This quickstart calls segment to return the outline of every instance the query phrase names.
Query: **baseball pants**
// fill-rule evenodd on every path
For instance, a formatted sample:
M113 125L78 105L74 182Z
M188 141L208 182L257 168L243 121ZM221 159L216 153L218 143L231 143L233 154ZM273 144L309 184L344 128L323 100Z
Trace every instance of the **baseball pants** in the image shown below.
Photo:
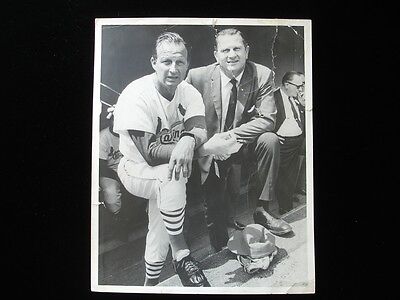
M123 157L120 162L118 168L118 174L125 188L132 194L149 200L148 213L148 232L146 238L145 256L146 270L146 276L149 278L158 278L169 250L169 235L177 235L183 232L183 226L185 213L186 197L186 186L187 178L180 176L179 180L172 179L170 182L168 179L168 164L152 167L145 163L135 163Z

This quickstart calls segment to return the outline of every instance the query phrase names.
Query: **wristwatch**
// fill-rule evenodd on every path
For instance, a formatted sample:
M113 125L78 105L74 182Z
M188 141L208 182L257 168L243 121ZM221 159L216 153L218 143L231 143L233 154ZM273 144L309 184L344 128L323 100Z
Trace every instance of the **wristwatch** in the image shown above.
M189 132L183 132L182 134L181 132L180 139L185 136L189 136L192 137L196 142L196 139L194 135L195 134L193 134Z

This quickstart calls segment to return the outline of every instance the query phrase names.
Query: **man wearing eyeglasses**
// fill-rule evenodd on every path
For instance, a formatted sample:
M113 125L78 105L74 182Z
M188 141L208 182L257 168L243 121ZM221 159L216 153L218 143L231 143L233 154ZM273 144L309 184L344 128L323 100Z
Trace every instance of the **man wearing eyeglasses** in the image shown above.
M297 171L299 167L299 153L303 145L305 133L304 128L305 121L304 114L304 108L305 104L304 97L304 76L301 72L291 71L284 74L282 81L282 86L274 92L274 97L277 109L276 122L275 130L280 142L280 157L276 191L278 200L280 213L284 213L290 210L293 204L292 197L296 186L297 176Z

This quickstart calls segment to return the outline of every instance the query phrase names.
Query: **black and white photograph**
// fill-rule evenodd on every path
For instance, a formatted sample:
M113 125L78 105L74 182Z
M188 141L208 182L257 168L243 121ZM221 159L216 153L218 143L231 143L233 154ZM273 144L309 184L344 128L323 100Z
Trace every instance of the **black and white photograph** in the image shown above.
M312 102L312 54L311 19L159 18L96 18L95 23L93 98L91 211L91 290L99 292L188 294L315 294Z

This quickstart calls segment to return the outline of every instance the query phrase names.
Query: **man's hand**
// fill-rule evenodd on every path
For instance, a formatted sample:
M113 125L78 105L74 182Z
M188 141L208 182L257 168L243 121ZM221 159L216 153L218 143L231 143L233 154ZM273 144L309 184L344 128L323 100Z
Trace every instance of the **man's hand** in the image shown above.
M237 139L236 138L236 137L233 133L229 132L223 132L218 134L218 137L227 141L228 141L233 138ZM218 154L214 155L214 157L215 160L223 161L227 160L231 155L232 154Z
M234 153L238 151L241 145L237 142L236 137L233 133L227 132L216 134L212 137L204 144L198 149L200 156L204 156L212 154L217 155L228 155Z
M229 131L225 132L223 132L215 134L213 137L218 136L220 138L225 140L229 140L233 138L236 138L236 136L233 132Z
M173 150L169 161L168 170L168 180L172 180L173 172L175 166L175 180L179 180L181 170L182 170L183 176L187 178L190 177L192 169L192 163L195 145L195 141L192 137L188 136L183 136L178 142Z
M115 109L115 105L110 106L112 107L107 108L108 116L107 114L106 118L109 119L111 118L113 114Z

